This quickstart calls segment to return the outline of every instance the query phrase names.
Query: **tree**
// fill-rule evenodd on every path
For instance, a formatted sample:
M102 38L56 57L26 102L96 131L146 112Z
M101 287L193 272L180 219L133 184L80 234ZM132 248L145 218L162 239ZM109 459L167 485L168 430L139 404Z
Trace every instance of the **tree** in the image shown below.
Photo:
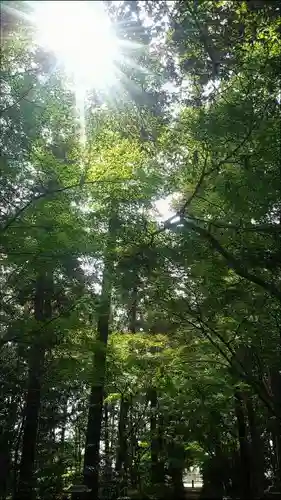
M104 2L120 36L138 45L132 60L120 63L122 85L116 101L107 100L105 92L89 91L85 100L86 144L82 151L74 95L67 89L64 73L54 68L54 58L34 45L31 27L21 20L12 23L9 9L1 11L1 28L5 35L2 51L1 73L1 217L0 430L0 498L61 500L67 488L83 483L90 489L86 498L115 498L126 494L131 498L184 498L184 470L198 464L203 476L202 498L248 496L260 499L269 483L280 488L280 241L279 102L280 21L276 2L201 2ZM173 215L161 224L156 216L155 201L170 196Z

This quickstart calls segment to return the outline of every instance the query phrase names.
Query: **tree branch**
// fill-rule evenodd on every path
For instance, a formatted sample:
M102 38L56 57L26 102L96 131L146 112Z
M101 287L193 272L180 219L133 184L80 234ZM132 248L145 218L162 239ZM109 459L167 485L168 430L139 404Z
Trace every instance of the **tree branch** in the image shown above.
M208 230L199 226L195 224L190 220L183 219L184 225L189 228L203 238L209 242L213 249L214 249L227 261L228 267L232 268L238 275L247 280L258 285L274 296L281 302L281 292L274 284L268 283L260 277L255 275L247 270L245 266L239 261L219 243Z
M3 232L7 230L16 220L20 215L24 212L35 202L41 199L51 195L64 192L73 189L77 188L81 188L80 182L69 186L65 186L51 191L47 190L43 192L36 195L30 200L21 208L17 212L4 226L1 231ZM124 182L128 181L135 180L134 178L130 179L122 179L102 180L90 181L84 182L84 185L89 185L101 183L115 183Z
M191 218L195 221L203 223L212 226L219 228L226 229L230 229L238 231L249 232L254 232L270 234L276 234L281 233L281 224L254 224L247 226L237 225L232 223L228 224L220 221L206 220L194 217Z

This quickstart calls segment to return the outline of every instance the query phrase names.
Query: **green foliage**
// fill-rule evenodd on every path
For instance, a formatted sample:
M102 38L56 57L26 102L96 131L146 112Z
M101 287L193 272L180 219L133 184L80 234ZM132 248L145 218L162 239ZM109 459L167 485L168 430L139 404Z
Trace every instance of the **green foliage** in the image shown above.
M29 389L40 378L40 413L33 469L40 499L59 498L69 485L81 482L90 389L99 386L104 396L101 426L100 485L110 499L131 490L141 498L179 497L183 470L195 465L202 469L206 488L222 493L218 470L224 470L224 493L243 496L243 438L249 448L253 491L264 492L267 472L278 487L280 471L280 349L280 211L280 21L276 2L201 1L197 2L175 2L171 8L164 2L105 2L111 16L118 22L119 35L138 44L133 69L125 61L119 102L97 105L97 96L89 93L86 104L86 147L82 152L73 92L66 89L65 77L54 65L53 56L36 47L24 22L10 22L7 12L0 18L5 34L1 55L1 155L0 203L1 207L0 426L0 498L12 495L19 482ZM177 217L161 225L155 217L154 202L170 194ZM105 298L110 306L108 344L100 337ZM240 397L247 434L243 437L237 423L237 393ZM166 79L176 85L177 97L165 90ZM43 351L42 365L30 376L39 354ZM151 17L151 28L145 27L145 13ZM98 369L105 362L105 373Z

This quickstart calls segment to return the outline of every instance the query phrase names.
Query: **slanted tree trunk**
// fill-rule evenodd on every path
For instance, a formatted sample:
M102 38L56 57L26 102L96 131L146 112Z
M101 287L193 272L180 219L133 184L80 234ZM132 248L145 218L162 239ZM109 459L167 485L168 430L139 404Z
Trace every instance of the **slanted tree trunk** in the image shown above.
M247 437L247 430L242 396L240 392L236 390L235 395L235 411L237 422L238 432L238 436L240 449L241 471L241 490L243 498L252 498L251 485L251 462L250 458L249 445Z
M41 390L44 360L45 356L46 344L42 337L47 332L39 332L34 339L30 350L29 357L28 380L25 401L25 408L21 457L18 486L13 500L31 500L34 496L34 488L33 473L35 458L41 397ZM41 275L37 278L34 305L34 311L35 319L39 322L43 322L51 318L52 314L51 306L52 286L52 279L48 280L46 275Z
M84 461L84 483L91 491L88 498L97 500L99 492L99 473L101 425L102 421L104 393L105 373L107 344L108 340L111 305L112 283L114 264L115 231L116 225L116 216L112 216L109 221L107 244L104 260L104 267L102 284L102 288L99 305L97 328L97 347L94 353L93 360L93 378L94 382L92 386L89 401L88 421L87 425Z

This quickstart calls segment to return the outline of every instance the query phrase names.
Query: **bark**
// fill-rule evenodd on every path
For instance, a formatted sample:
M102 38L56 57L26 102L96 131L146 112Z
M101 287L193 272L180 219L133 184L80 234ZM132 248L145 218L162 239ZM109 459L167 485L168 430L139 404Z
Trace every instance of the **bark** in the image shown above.
M134 451L131 446L129 450L128 439L129 434L132 430L131 421L132 414L131 409L133 400L131 396L122 395L121 399L118 432L118 445L116 461L116 470L119 474L119 495L125 496L126 494L128 486L129 474L130 472L131 483L136 485L136 478L133 461L133 455ZM136 333L137 314L138 296L138 288L139 280L137 272L137 269L131 268L130 271L132 274L132 286L129 294L128 307L128 326L129 330L132 334ZM130 434L130 442L132 442L132 437Z
M158 484L158 464L159 452L158 448L157 423L157 393L156 389L152 389L149 391L149 395L151 410L150 426L151 440L151 480L152 484Z
M86 437L84 461L84 483L91 491L88 496L89 499L98 499L99 489L99 474L100 448L101 428L103 409L106 356L107 345L109 332L109 326L111 306L112 280L114 265L113 249L115 245L115 236L116 218L112 216L109 222L107 245L104 260L104 267L101 296L99 305L97 331L97 347L94 353L93 360L93 378L94 382L91 388L89 403L88 420L86 433Z
M185 494L185 489L183 483L183 470L179 468L171 468L170 474L171 476L173 486L173 490L174 498L180 499L184 499L186 495Z
M65 436L66 427L67 417L67 412L68 398L66 398L63 404L63 416L61 426L61 436L60 438L62 452L64 450Z
M165 474L164 469L164 464L160 457L163 446L163 436L164 424L162 416L160 416L157 410L158 402L158 398L156 389L154 388L150 390L148 395L150 400L151 410L152 411L150 421L151 443L151 483L154 485L164 485Z
M105 402L104 407L104 465L103 483L102 492L102 498L110 498L112 494L112 485L113 487L112 480L112 458L110 442L110 423L111 405Z
M165 481L165 464L164 460L161 455L162 450L163 452L164 444L164 421L163 416L159 413L158 420L158 472L157 474L159 483L164 485Z
M15 434L14 430L16 425L17 414L18 408L15 402L10 402L8 410L8 414L6 420L6 424L0 431L0 498L6 499L6 494L7 486L9 478L11 471L11 466L12 462L11 457L12 450L14 447L14 452L17 453L18 445L19 443L17 438L15 441ZM14 465L14 471L15 469L15 463Z
M109 405L105 403L104 408L104 432L105 454L105 472L106 480L109 481L111 480L112 467L112 463L110 451L110 446L109 425Z
M31 500L34 496L34 484L33 473L35 458L41 397L41 388L46 345L39 333L34 340L30 350L28 376L27 391L25 399L25 413L24 418L22 447L18 486L16 494L14 496L14 500ZM43 322L51 318L52 313L51 308L51 295L52 285L45 275L42 275L37 278L36 286L34 306L35 319L39 322Z
M116 438L116 405L114 404L112 404L111 408L110 431L110 452L111 456L113 456L115 448Z
M128 313L129 325L129 329L132 334L136 334L136 327L137 319L136 321L137 315L137 310L138 290L138 277L136 273L133 285L131 292L130 303L130 305Z
M4 435L0 437L0 498L4 500L6 497L7 481L10 473L11 463L11 459L9 441L9 435L5 433Z
M247 412L251 439L251 452L252 472L253 470L252 479L252 491L254 498L262 498L265 486L264 481L265 466L264 459L264 447L263 443L258 426L255 410L251 396L246 394L245 399Z
M14 455L13 474L13 478L12 483L13 481L13 495L15 495L17 490L18 467L20 448L23 430L24 420L22 419L19 430L15 446Z
M226 481L226 468L224 462L224 458L219 434L215 433L213 437L215 454L213 462L214 462L214 475L213 480L216 494L218 497L223 496L225 486L224 485ZM221 469L223 465L223 471Z
M126 397L122 395L120 406L120 411L118 431L118 445L116 461L116 465L115 469L119 476L119 492L122 496L126 495L127 484L128 464L128 454L127 431L127 423L129 408L129 401Z
M138 470L136 466L137 442L136 434L136 430L133 423L133 398L131 395L130 400L130 408L129 429L129 433L130 441L129 439L130 447L130 456L129 454L130 462L129 466L130 474L130 479L131 485L133 489L137 489L138 487Z
M271 374L271 384L273 395L274 404L275 412L275 417L272 421L272 429L275 457L276 470L275 473L275 488L279 491L281 491L281 374L278 370L274 370Z
M240 392L236 390L235 397L235 411L237 422L238 431L238 435L240 450L241 480L241 484L242 494L243 498L252 498L251 485L251 465L249 449L249 445L247 437L247 430L244 411L243 403L243 399Z

